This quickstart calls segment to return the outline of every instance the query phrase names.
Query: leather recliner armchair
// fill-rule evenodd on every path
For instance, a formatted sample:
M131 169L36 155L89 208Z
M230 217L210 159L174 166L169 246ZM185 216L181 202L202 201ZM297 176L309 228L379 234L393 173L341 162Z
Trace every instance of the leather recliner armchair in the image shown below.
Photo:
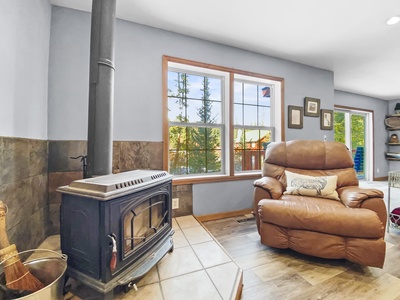
M289 248L301 253L323 258L338 259L345 259L359 264L383 268L386 245L384 239L387 217L387 213L382 191L375 189L360 189L351 154L343 143L305 140L294 140L287 142L273 142L267 146L262 173L262 178L254 182L254 212L256 217L257 227L263 244L277 248ZM309 175L315 180L317 185L326 183L326 179L336 179L336 196L332 199L323 198L321 187L315 187L309 179L293 179L290 186L287 185L287 176L294 174ZM288 193L289 189L294 193Z

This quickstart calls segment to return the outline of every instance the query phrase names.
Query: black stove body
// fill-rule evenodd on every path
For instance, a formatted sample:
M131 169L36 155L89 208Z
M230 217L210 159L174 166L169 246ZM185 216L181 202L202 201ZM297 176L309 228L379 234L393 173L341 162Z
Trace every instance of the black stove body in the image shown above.
M62 199L60 215L60 225L61 247L62 253L68 255L68 275L103 294L105 299L113 299L113 289L117 286L130 286L141 278L168 252L173 251L173 234L171 214L172 190L172 176L165 171L137 170L128 172L74 181L68 186L61 187L57 190L62 193Z

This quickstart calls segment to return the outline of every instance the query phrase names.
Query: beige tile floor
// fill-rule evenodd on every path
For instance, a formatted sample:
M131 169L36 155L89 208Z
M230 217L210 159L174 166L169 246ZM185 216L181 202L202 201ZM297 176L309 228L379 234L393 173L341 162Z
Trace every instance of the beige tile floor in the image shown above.
M115 293L114 300L132 300L136 299L147 300L177 300L181 299L206 300L235 299L238 286L238 281L242 275L242 271L227 253L193 216L173 218L173 228L175 232L173 237L175 250L168 254L137 284L138 292L133 289L126 293ZM96 299L96 292L78 283L73 283L71 292L63 298L68 300L91 299ZM59 236L55 235L48 238L40 247L44 249L60 250Z

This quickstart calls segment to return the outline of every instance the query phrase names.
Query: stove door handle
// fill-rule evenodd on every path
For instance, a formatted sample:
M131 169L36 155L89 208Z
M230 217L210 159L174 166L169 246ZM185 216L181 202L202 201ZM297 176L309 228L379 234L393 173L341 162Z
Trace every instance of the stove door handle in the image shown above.
M110 263L110 269L112 273L115 270L117 262L117 257L116 259L117 253L117 246L115 234L110 234L109 237L112 241L112 245L113 245L112 249L112 253Z

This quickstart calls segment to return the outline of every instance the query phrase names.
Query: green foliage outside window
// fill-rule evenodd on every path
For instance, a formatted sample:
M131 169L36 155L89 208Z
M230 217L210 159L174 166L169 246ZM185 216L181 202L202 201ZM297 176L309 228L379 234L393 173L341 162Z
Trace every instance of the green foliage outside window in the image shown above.
M352 135L350 136L351 144L352 156L355 162L354 168L357 172L359 179L364 178L365 174L364 162L365 142L365 116L362 115L345 113L345 112L336 111L334 114L334 135L335 141L340 142L346 144L346 133ZM349 132L346 132L346 115L350 115L350 128Z
M169 121L177 125L169 126L169 147L170 173L177 175L186 174L213 173L221 172L221 127L211 125L216 124L216 120L220 111L213 109L213 104L221 101L211 99L210 86L210 81L208 77L201 77L201 84L200 95L197 97L195 92L190 95L190 75L178 72L169 72L169 75L175 77L173 86L169 86L169 107L174 106L175 110L172 115ZM190 108L194 103L198 122L191 122L190 117ZM193 84L199 84L198 80L194 80ZM192 78L198 79L199 75ZM169 108L170 113L172 108Z
M365 143L365 117L360 115L351 115L351 135L352 149L356 149L358 147L364 147ZM345 136L346 132L345 131L345 113L341 112L334 112L334 136L335 140L342 143L346 143Z

